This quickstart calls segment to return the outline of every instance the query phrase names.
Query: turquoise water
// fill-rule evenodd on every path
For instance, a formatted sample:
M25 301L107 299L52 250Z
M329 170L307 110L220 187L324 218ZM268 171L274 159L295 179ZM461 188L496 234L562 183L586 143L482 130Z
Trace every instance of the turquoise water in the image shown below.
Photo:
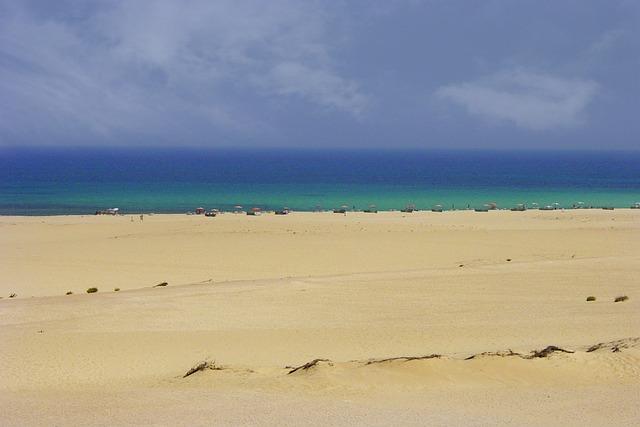
M410 203L424 209L440 203L445 209L475 207L494 201L501 207L511 207L519 203L558 204L567 208L579 202L594 206L628 207L640 200L640 153L520 152L333 151L266 151L162 150L50 149L28 150L0 150L0 215L86 214L109 207L118 207L125 212L184 212L198 207L230 209L235 205L276 209L286 206L298 210L330 209L344 205L363 209L374 203L379 209L400 209Z

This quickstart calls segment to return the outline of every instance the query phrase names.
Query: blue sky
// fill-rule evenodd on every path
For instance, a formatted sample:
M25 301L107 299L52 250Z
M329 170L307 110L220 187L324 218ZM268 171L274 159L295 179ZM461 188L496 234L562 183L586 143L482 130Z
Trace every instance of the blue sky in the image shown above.
M549 149L639 149L640 139L640 1L630 0L520 0L272 1L30 1L0 0L0 145L82 145L254 147L373 147Z

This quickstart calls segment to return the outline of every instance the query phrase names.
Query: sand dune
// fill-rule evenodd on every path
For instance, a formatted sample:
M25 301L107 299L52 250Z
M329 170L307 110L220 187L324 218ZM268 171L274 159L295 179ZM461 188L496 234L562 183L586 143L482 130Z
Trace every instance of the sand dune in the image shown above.
M598 211L453 213L314 214L252 217L226 215L214 218L159 215L132 222L129 217L0 217L1 279L0 322L0 400L5 425L91 425L124 424L235 425L329 425L449 425L638 424L640 396L640 211ZM187 371L204 360L221 369L203 369L183 379ZM289 372L316 359L324 359L305 369ZM96 294L83 293L91 285L100 289ZM564 350L536 353L551 346ZM615 303L620 294L630 299ZM166 280L167 287L152 287Z

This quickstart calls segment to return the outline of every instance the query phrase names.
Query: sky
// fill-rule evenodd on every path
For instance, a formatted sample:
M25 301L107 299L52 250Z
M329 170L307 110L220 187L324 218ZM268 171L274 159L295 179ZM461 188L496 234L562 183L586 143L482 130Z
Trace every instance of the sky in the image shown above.
M527 149L640 149L640 0L325 0L218 0L149 1L0 0L0 146L195 146L220 147Z

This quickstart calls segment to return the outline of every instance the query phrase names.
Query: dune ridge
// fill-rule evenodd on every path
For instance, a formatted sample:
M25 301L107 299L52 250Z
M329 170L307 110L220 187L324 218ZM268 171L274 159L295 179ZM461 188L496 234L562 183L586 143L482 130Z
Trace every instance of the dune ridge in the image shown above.
M570 354L582 353L605 352L618 353L624 350L640 348L640 337L631 337L607 342L603 342L588 346L583 346L578 350L565 349L554 345L550 345L538 350L534 350L524 353L511 350L489 351L474 354L464 357L453 355L432 354L417 356L399 356L380 358L372 358L339 362L324 358L316 358L298 366L292 366L288 365L284 367L287 375L299 373L319 367L332 367L337 365L346 366L367 366L377 364L393 364L397 362L408 362L425 361L433 359L439 359L463 362L477 359L514 357L526 360L548 358L559 353ZM196 364L184 374L183 379L198 372L204 372L208 370L222 371L221 370L235 369L228 365L223 365L210 360L205 360Z

